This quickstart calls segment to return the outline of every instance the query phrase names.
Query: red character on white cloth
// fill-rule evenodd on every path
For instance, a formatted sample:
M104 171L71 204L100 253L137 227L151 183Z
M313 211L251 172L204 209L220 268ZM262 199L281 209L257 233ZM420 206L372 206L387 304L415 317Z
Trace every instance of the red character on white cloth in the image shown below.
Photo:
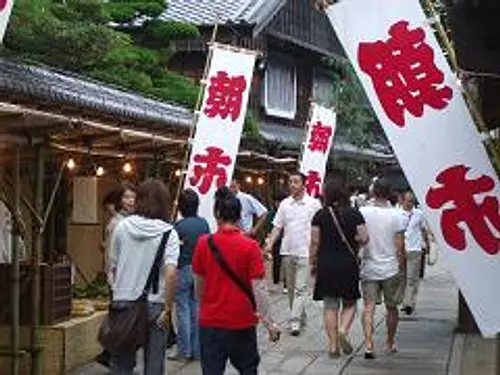
M441 227L444 238L449 245L456 250L463 251L467 248L466 227L479 246L488 254L493 255L500 253L500 238L498 234L500 230L500 218L498 197L493 192L495 181L491 176L483 175L475 179L467 179L467 173L471 169L463 165L456 165L438 173L436 180L439 185L430 188L426 195L426 204L433 209L442 209L441 220ZM496 235L491 229L496 228Z
M226 168L233 162L230 157L224 154L223 150L217 147L206 147L206 154L199 154L194 156L193 161L198 164L194 166L193 173L189 180L191 186L196 186L201 194L206 194L211 188L214 182L217 188L223 187L227 184L228 180Z
M409 29L409 22L402 20L392 25L389 30L390 38L386 41L378 41L371 43L359 43L358 60L360 69L370 76L378 98L385 112L391 121L400 127L405 127L405 110L416 117L423 117L424 107L429 106L439 111L446 107L453 96L453 90L444 84L444 75L434 63L434 51L425 41L426 34L423 28Z

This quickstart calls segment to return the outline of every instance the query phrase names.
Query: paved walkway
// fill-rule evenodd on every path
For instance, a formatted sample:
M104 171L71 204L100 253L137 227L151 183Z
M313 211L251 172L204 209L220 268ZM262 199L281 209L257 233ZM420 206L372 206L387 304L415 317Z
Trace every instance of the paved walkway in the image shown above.
M445 265L440 261L435 267L428 267L426 277L422 284L417 310L411 318L403 318L399 326L398 341L399 353L389 354L384 352L385 332L384 315L383 307L377 310L376 349L377 358L371 362L364 359L362 331L359 317L357 318L351 334L351 340L357 349L354 355L336 360L329 359L325 352L326 342L322 321L322 306L318 303L311 303L308 308L308 325L303 335L297 338L284 334L281 341L276 344L269 343L265 331L260 329L259 344L262 360L259 374L267 375L289 375L293 374L310 375L330 375L335 374L358 375L370 374L377 375L419 375L423 374L436 375L447 375L453 340L453 329L456 321L457 301L457 290ZM173 363L168 363L168 375L197 375L201 374L198 362L183 366ZM280 312L280 320L284 323L287 315L286 297L277 290L273 294L274 308L276 312ZM91 364L68 375L104 375L109 373L98 364ZM226 374L238 374L229 365Z

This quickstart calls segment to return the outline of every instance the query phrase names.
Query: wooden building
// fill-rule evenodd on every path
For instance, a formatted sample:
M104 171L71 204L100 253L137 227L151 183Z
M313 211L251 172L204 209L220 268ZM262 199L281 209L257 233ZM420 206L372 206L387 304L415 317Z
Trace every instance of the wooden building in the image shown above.
M218 27L216 42L257 50L262 54L256 64L250 102L251 110L257 119L261 133L268 142L278 142L282 148L287 145L295 149L296 156L304 139L304 127L308 116L311 101L329 106L333 104L335 86L330 65L334 60L345 55L326 15L322 12L315 9L312 1L298 0L216 0L209 2L188 2L181 0L170 0L168 8L163 17L168 20L192 22L200 27L201 35L198 39L184 40L176 44L176 52L169 64L170 69L198 80L202 78L207 52L207 44L211 38L216 23ZM341 139L336 138L333 153L335 157L369 161L375 164L393 163L395 159L386 145L380 144L367 149L361 149Z

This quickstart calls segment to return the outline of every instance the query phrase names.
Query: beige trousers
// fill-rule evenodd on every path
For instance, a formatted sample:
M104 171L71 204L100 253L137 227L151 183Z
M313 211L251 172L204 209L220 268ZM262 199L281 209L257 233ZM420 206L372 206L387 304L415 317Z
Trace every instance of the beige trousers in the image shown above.
M414 309L416 304L417 297L420 280L420 274L422 251L408 251L407 254L406 283L405 296L403 302L403 306L407 306Z
M291 316L290 322L299 322L305 325L306 315L305 311L308 297L309 273L309 262L308 258L287 255L284 256L282 261L284 270L286 286L287 286L290 305Z

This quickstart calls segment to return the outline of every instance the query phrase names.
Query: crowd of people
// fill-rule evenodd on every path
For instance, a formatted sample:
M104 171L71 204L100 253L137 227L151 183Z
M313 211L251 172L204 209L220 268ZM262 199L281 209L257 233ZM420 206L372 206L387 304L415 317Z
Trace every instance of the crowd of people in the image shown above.
M328 338L327 352L332 359L353 353L349 332L355 318L359 298L363 300L362 322L365 335L365 359L375 359L374 336L374 314L377 304L385 303L387 330L386 350L397 352L396 335L400 308L407 314L413 314L416 305L423 249L428 248L428 235L422 211L415 207L415 196L410 192L405 193L397 206L390 203L392 192L388 181L383 178L376 179L370 188L370 195L361 199L350 197L345 181L338 177L327 177L321 198L313 198L305 193L305 175L297 172L289 175L289 196L277 196L269 210L253 196L243 192L237 180L217 191L213 209L218 228L212 235L206 220L198 215L199 197L195 191L188 189L182 192L178 200L179 220L171 224L168 217L168 196L166 186L160 180L147 180L137 188L127 184L106 197L104 204L111 217L106 232L106 267L112 294L110 310L123 308L143 298L148 300L148 332L143 343L145 375L165 375L165 359L175 320L177 351L169 360L186 362L199 360L203 375L223 375L228 361L243 375L258 374L259 359L256 325L262 323L267 329L271 342L279 341L283 329L293 336L300 336L307 323L306 307L311 298L310 279L314 280L313 300L323 301L325 330ZM283 281L283 290L289 297L289 319L287 328L277 324L270 304L265 259L273 261L272 278L275 285ZM132 374L136 363L136 349L122 352L106 348L98 360L118 375ZM262 231L268 232L262 246L256 238Z

